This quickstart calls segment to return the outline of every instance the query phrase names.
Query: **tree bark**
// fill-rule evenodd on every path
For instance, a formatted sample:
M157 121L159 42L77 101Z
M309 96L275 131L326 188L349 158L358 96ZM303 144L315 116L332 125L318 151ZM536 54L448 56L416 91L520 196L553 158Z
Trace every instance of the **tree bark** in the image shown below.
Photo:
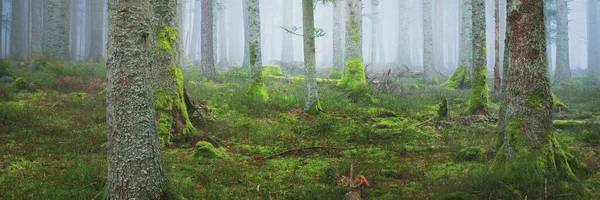
M153 93L150 86L152 67L152 54L155 48L154 33L152 29L151 14L147 14L151 8L150 0L121 0L117 1L109 1L109 35L107 73L107 106L108 166L108 174L106 190L107 199L165 199L164 171L162 165L157 130L152 107Z
M293 35L289 33L288 33L284 30L280 30L283 31L282 38L282 50L281 61L286 62L293 61L294 59L294 52ZM286 0L288 1L283 1L283 26L288 26L293 25L294 18L293 5L293 1L291 0ZM335 2L338 3L340 2Z
M377 27L377 17L378 13L377 8L379 4L379 0L371 0L370 19L370 23L371 27L370 28L370 36L369 40L370 48L370 57L369 55L370 60L369 60L371 64L375 65L377 62L377 43L376 38L378 25Z
M506 123L501 125L506 126L503 130L504 141L497 154L494 163L494 168L503 168L510 173L517 166L521 168L526 164L542 174L566 174L570 177L574 177L568 164L565 152L561 148L552 132L552 110L553 104L549 79L547 75L546 42L543 13L544 2L537 0L523 0L517 4L513 1L508 1L508 36L509 70L510 76L507 77L506 88L504 95L506 103L504 119Z
M432 12L432 0L423 0L423 35L424 43L423 52L424 72L425 80L429 83L433 82L435 74L435 70L434 61L435 61L433 49L433 35Z
M43 53L47 55L63 61L67 62L71 61L71 55L69 49L69 0L48 0L47 12L47 16L44 27L44 35L45 39L43 45Z
M587 16L588 20L587 24L588 34L588 72L596 74L600 74L600 37L599 39L600 31L600 14L597 13L600 12L599 4L600 4L597 0L587 0Z
M89 34L90 34L90 39L89 54L91 58L87 60L98 63L104 60L102 52L103 50L103 39L104 7L104 2L100 0L90 1L90 10L88 11L91 17L90 26L91 30Z
M20 0L12 0L12 17L10 29L11 31L10 48L10 52L11 56L15 58L22 59L24 55L25 36L23 30L24 25L23 21L23 17L22 17L24 10L23 2Z
M343 38L344 30L345 26L343 26L343 22L344 0L334 1L333 14L333 31L332 35L333 39L333 67L341 72L344 68L344 45L343 47L344 42Z
M500 68L500 21L499 4L499 0L495 0L494 2L494 6L495 34L495 44L494 53L495 57L494 62L495 60L494 69L494 92L499 93L501 90Z
M304 108L305 111L311 113L316 113L321 110L320 105L318 98L318 89L316 77L316 68L315 45L315 30L314 19L313 0L303 0L302 8L303 12L303 25L304 57L306 89L305 107Z
M488 115L488 111L489 91L487 81L487 64L486 57L487 59L486 44L486 34L485 30L486 26L485 19L485 0L472 0L472 39L473 63L472 80L471 95L469 103L468 112L471 114Z
M473 43L471 35L472 35L472 9L471 0L461 0L461 5L460 14L461 18L460 33L460 39L459 50L460 48L459 57L459 66L465 67L468 71L472 71L473 66L472 62L472 55L473 57L472 48L472 43Z
M194 15L194 19L192 21L197 24L193 26L192 32L191 45L189 55L190 59L196 60L200 60L201 59L201 55L200 50L201 42L200 40L202 36L201 35L202 30L201 29L202 25L197 25L198 22L202 23L202 5L201 1L195 1Z
M410 42L410 32L409 21L410 16L408 13L408 5L409 5L408 1L398 1L399 7L398 12L399 10L398 21L398 34L399 32L398 39L398 63L400 67L406 66L410 66L410 52L409 48Z
M569 39L568 12L568 4L566 0L557 0L557 18L556 16L557 24L557 28L556 51L557 49L555 75L554 79L555 83L559 83L567 81L571 78L571 73L569 61Z
M249 57L251 76L252 82L247 92L248 95L254 98L262 100L265 102L268 101L268 94L266 93L263 74L262 73L262 63L261 40L261 32L260 9L260 4L259 0L248 0L248 8L249 40Z
M42 51L42 47L43 31L42 27L43 13L43 1L41 0L34 0L32 1L31 16L31 50L32 52L41 53Z
M213 0L201 0L202 6L202 22L201 53L201 57L202 77L207 78L211 80L216 81L216 76L214 48L213 39L214 35L213 34L214 22L213 17L214 5Z
M244 48L243 67L248 67L248 68L252 67L250 63L250 26L249 22L250 18L249 13L249 0L242 0L243 19L244 29Z
M218 66L221 67L225 67L229 66L228 53L228 48L227 44L228 36L227 38L228 33L227 26L228 25L227 14L228 9L226 8L225 8L219 12L219 19L220 23L218 27L219 29L219 59Z

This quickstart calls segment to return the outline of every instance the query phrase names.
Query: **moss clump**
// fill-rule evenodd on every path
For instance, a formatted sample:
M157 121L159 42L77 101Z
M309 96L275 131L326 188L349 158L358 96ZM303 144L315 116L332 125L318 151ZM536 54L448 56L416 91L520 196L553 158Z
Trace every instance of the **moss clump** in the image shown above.
M223 156L223 152L222 152L218 149L214 147L211 143L203 141L199 141L201 142L196 143L194 154L195 157L212 158L222 158Z
M486 155L487 151L484 148L480 147L469 147L460 150L457 155L456 158L457 161L486 161L487 153Z
M332 79L341 79L343 76L343 72L341 70L334 67L332 67L330 72L327 78Z
M362 60L359 58L348 58L350 59L346 59L346 63L345 72L341 80L339 81L338 86L344 88L352 89L365 86L367 85L367 83L365 75L364 66Z
M560 111L564 110L567 111L569 110L568 106L567 106L562 102L560 98L559 98L553 93L551 93L554 106L554 110L556 111Z
M312 115L316 115L324 111L323 110L322 108L319 100L318 100L308 109L310 110L306 111L308 113Z
M168 26L164 26L159 30L158 35L158 39L157 46L159 50L167 51L172 52L173 50L173 43L175 43L177 39L177 34L176 30L172 27Z
M448 80L442 84L442 86L447 88L454 89L466 89L471 87L471 74L466 68L462 66L458 66L454 72L452 74Z
M471 96L469 101L469 105L466 111L471 114L487 114L487 110L489 106L489 88L487 82L487 66L479 66L475 68L475 73L477 73L473 81L471 91Z
M284 75L280 67L276 66L263 66L262 71L263 75L266 76L284 76Z
M263 69L256 73L258 74L253 75L255 76L246 93L249 96L256 99L259 99L265 102L268 101L269 98L265 88L266 88L264 81Z

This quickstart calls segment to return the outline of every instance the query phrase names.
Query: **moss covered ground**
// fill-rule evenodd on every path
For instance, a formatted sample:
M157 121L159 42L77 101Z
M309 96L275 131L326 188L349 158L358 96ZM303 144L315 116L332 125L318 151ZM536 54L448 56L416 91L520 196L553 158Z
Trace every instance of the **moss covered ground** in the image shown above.
M272 76L264 76L265 90L269 97L267 104L245 94L251 82L243 68L233 68L218 74L225 80L221 83L201 80L198 70L183 70L184 82L192 98L197 102L206 102L215 118L193 115L191 120L197 130L217 140L220 146L200 141L200 136L185 143L162 149L169 190L176 197L187 199L341 199L348 189L338 184L342 176L348 176L352 163L356 175L365 175L372 188L360 187L363 199L543 199L546 194L551 199L573 199L577 192L569 190L569 183L559 180L547 179L525 169L517 176L508 177L490 170L491 163L496 153L495 117L499 101L492 96L489 109L491 117L465 116L470 94L468 90L456 90L438 86L426 85L422 80L406 78L397 81L408 88L399 94L372 92L378 103L351 102L345 90L337 87L337 80L320 81L320 103L325 112L316 116L303 113L304 85L302 78L290 81ZM5 70L24 80L26 88L11 88L9 83L0 83L0 199L96 199L102 197L106 180L106 134L105 99L103 89L92 90L96 79L105 80L104 66L82 63L67 65L50 63L32 71L25 68L29 63L14 63ZM592 113L594 117L563 126L556 131L556 137L565 151L579 160L580 166L572 167L574 172L592 194L589 199L600 199L600 125L599 86L586 86L576 83L566 88L555 88L554 92L570 109L569 114ZM441 95L447 97L449 112L447 119L435 119Z

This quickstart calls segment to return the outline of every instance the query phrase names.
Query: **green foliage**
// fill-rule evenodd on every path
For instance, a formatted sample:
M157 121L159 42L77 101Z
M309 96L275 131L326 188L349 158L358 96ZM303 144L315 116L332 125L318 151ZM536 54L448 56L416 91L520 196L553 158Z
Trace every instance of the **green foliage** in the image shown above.
M442 86L445 87L452 89L466 89L471 87L471 80L472 76L470 72L464 67L462 66L458 66L446 82L443 83Z
M587 130L583 130L580 135L579 138L583 141L592 144L600 144L600 131L598 130L591 130L593 131Z
M268 65L267 66L263 66L262 70L263 76L284 76L284 75L280 67L276 66L272 66Z
M487 159L487 152L484 148L480 147L470 147L462 149L461 149L456 156L456 160L459 161L486 161Z
M486 114L489 107L489 88L487 82L487 66L479 66L475 68L475 73L477 73L476 79L472 81L471 95L469 101L469 105L467 109L467 113L474 114Z

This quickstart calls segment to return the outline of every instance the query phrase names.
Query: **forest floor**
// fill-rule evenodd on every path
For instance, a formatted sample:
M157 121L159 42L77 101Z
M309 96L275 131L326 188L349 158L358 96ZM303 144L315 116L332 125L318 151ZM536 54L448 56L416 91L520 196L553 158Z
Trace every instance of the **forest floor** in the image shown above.
M464 115L469 97L469 90L451 90L438 86L425 85L417 78L404 78L397 80L402 89L394 93L373 92L376 103L352 103L344 91L336 87L335 80L322 79L319 88L320 102L325 111L317 116L303 113L304 85L301 79L292 77L290 82L283 77L267 76L266 82L269 99L268 104L253 100L245 95L248 84L247 71L239 67L220 72L221 83L203 81L196 70L183 70L188 92L196 102L204 102L212 111L210 115L194 116L192 121L201 134L210 136L221 144L213 153L197 154L196 141L162 149L164 165L170 193L186 199L342 199L348 188L340 185L341 176L350 176L350 166L354 165L354 176L364 175L372 187L359 187L363 199L545 199L573 199L575 194L567 192L570 184L562 181L540 179L530 174L524 174L520 177L507 177L490 169L497 147L496 127L498 100L493 94L489 118ZM83 64L64 65L49 63L36 68L25 62L15 62L5 70L17 77L23 77L24 83L18 87L6 81L0 84L0 199L95 199L103 197L107 171L105 99L102 84L105 74L103 65ZM556 120L556 134L564 149L580 161L572 170L590 191L590 199L600 199L600 86L588 86L585 78L576 78L571 85L553 88L554 92L571 109L556 114L557 119L591 115L582 119ZM446 119L436 119L438 106L442 95L448 99L449 115ZM0 65L10 65L5 60Z

